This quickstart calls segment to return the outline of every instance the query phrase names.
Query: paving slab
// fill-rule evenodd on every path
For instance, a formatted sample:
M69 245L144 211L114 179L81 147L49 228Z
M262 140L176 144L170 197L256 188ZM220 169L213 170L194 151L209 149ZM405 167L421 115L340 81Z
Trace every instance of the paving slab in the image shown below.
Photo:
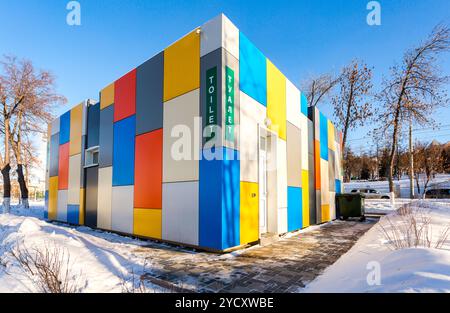
M266 246L254 246L241 251L225 254L219 254L195 251L159 243L152 243L147 246L137 248L134 253L142 255L147 258L151 266L143 278L153 277L164 281L175 286L181 286L190 292L225 292L229 293L250 292L295 292L313 280L351 248L360 237L376 223L377 219L368 219L364 222L350 221L335 221L307 231L291 234L285 238Z

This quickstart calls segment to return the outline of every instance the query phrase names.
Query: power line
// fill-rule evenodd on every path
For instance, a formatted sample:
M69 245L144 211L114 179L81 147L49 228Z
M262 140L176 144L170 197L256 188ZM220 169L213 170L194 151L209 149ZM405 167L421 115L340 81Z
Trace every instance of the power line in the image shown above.
M433 133L446 131L450 130L450 124L448 125L444 125L440 128L439 129L425 128L414 130L413 130L417 135L417 133L420 134ZM352 142L356 141L367 140L369 136L364 136L366 137L362 137L353 139L350 139L346 142ZM407 131L403 131L399 132L399 135L406 135L407 133Z

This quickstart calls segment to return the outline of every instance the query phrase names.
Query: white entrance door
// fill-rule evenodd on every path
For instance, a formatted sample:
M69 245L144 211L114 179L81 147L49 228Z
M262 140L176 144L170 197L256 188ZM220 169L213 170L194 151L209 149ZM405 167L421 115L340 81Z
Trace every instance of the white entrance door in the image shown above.
M266 138L261 137L261 147L259 155L259 217L260 233L267 233L267 153L265 148L265 144Z

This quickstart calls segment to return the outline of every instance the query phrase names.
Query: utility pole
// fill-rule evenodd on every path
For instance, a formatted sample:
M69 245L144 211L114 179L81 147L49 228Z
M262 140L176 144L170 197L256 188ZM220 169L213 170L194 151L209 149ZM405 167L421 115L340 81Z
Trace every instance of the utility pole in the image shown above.
M409 163L410 192L410 198L413 199L414 197L415 190L414 189L414 167L413 150L413 146L412 141L413 143L412 136L412 121L410 118L409 131Z

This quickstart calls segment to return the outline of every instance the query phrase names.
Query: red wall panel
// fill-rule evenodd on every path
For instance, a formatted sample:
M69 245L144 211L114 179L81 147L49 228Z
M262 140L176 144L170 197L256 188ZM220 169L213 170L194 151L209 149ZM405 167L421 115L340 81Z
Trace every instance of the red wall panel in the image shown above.
M58 177L59 175L58 184L58 190L67 190L68 188L68 184L69 162L69 156L70 142L67 142L67 143L59 146L59 162Z
M136 110L136 68L119 79L115 82L114 107L114 122L121 120L135 114Z
M162 150L163 146L163 130L159 129L151 132L140 135L136 137L135 158L135 174L134 197L134 207L137 208L158 209L162 209L162 162L163 154Z

